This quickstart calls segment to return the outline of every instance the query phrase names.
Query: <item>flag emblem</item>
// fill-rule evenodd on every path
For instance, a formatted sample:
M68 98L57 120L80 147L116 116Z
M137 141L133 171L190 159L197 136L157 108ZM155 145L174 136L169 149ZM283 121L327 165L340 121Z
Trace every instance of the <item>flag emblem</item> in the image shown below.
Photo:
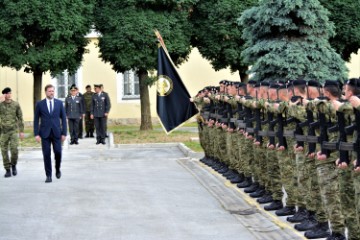
M171 92L173 88L173 81L168 76L164 75L160 75L158 76L157 85L157 92L158 96L168 96Z

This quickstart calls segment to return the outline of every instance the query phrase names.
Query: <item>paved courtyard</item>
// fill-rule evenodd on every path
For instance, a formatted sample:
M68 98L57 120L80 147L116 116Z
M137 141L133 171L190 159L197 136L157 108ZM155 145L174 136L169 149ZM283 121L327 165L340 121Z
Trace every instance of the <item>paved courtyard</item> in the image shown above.
M21 151L18 167L18 176L6 179L0 176L0 240L53 240L68 239L91 240L103 239L114 240L138 240L164 239L168 240L257 239L303 239L296 232L271 216L262 212L232 186L196 159L189 157L184 148L176 144L160 144L115 146L111 144L96 146L93 139L83 139L78 146L64 145L62 171L62 178L58 180L53 176L53 183L44 183L45 177L41 150L37 149Z

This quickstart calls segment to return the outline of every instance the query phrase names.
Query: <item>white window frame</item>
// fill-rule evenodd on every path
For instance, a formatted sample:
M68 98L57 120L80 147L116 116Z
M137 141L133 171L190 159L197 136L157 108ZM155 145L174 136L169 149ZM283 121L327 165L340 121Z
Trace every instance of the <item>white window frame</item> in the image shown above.
M116 74L117 90L117 102L120 103L130 103L139 102L140 100L140 94L136 95L135 92L135 82L136 72L132 70L131 70L124 73L118 73ZM131 95L125 95L124 82L125 78L125 74L129 74L130 86Z
M82 67L79 67L75 74L75 83L79 90L82 89L82 82L83 76L82 71ZM65 79L64 80L65 92L64 96L66 97L69 93L69 87L72 85L68 83L69 73L66 69L63 73ZM59 85L58 78L57 80L56 76L51 78L51 82L52 84L55 88L55 93L54 97L59 99L63 101L66 99L64 98L59 98L57 88L58 90Z

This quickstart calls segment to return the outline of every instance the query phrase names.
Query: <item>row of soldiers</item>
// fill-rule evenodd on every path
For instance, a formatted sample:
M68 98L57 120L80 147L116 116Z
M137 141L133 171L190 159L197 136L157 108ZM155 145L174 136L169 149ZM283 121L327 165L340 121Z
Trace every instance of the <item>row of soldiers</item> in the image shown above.
M262 204L268 204L263 208L268 211L274 211L277 216L288 216L287 221L294 223L297 231L305 231L305 236L309 239L323 238L332 239L350 239L360 239L360 134L360 79L353 78L343 84L339 81L327 81L321 86L318 81L295 80L286 82L248 81L248 83L221 81L217 87L206 87L191 99L201 111L198 119L200 142L205 154L201 161L216 170Z

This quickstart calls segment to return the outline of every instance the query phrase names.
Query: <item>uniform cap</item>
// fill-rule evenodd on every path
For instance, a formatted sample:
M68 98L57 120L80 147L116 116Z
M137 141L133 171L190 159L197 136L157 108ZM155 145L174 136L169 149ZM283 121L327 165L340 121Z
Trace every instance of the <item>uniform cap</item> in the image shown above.
M316 87L320 87L320 83L318 81L314 80L310 80L307 82L307 86Z
M356 87L359 85L359 79L353 78L349 79L346 83L346 84L351 86Z
M102 86L99 84L94 84L95 89L96 87L99 88Z
M87 85L86 88L91 88L91 86L89 85Z
M298 80L294 80L292 83L293 86L302 86L307 84L305 80L299 79Z
M221 84L226 84L227 82L227 80L222 80L218 83Z
M70 88L70 90L78 90L78 88L74 85L73 84Z
M11 88L7 87L2 90L2 94L9 94L7 93L11 92Z
M339 87L339 85L337 81L330 80L326 80L324 86L324 87L333 86Z

